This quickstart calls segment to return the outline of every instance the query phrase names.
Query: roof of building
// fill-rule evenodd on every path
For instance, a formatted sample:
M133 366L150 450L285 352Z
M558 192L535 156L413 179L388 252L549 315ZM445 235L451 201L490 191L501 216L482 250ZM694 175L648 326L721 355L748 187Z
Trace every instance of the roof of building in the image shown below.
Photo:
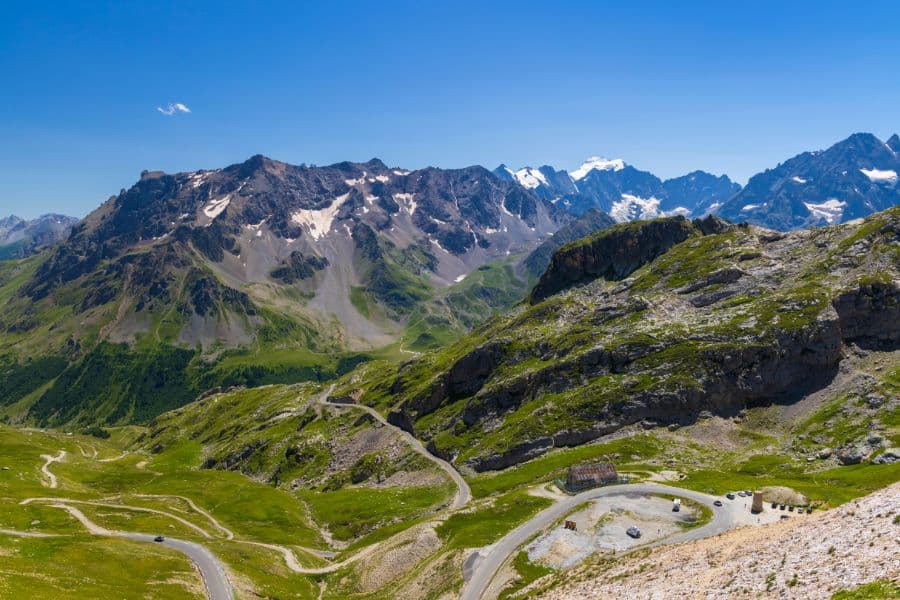
M616 477L617 473L614 465L610 463L603 463L601 464L579 465L570 467L568 476L572 479L577 480L581 480Z

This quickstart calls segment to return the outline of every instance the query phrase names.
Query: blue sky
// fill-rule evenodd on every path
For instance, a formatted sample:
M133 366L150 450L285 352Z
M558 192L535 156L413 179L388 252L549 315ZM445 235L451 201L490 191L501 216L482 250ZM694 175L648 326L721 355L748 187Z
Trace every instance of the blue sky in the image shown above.
M290 162L324 164L377 157L396 167L551 164L572 170L589 154L617 157L666 178L700 168L741 180L804 150L823 148L855 131L869 131L884 139L900 128L900 83L898 76L900 2L792 2L329 2L104 3L98 2L8 3L0 27L0 215L12 212L28 217L52 210L81 216L136 180L142 168L178 171L225 166L259 153ZM156 109L179 101L191 110L166 115Z

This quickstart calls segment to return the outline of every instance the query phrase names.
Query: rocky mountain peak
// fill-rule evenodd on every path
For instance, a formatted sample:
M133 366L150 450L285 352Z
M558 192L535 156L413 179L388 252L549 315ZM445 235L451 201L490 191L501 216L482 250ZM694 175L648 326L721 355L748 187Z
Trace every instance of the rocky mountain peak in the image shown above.
M900 137L895 132L889 139L886 144L892 151L896 153L900 153Z
M15 215L10 215L6 217L0 218L0 228L10 228L24 221L24 220L19 217Z
M856 133L824 150L802 153L770 169L751 178L746 187L725 203L718 212L732 222L744 221L771 228L783 230L844 222L869 215L900 203L900 188L896 187L900 167L900 155L871 133Z

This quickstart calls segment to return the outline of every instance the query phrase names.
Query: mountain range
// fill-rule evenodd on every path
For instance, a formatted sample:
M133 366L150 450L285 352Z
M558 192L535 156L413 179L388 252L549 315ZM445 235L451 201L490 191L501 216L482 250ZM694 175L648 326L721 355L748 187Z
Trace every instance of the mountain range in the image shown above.
M503 164L494 171L499 177L512 181L578 216L591 207L609 213L616 222L679 214L694 217L715 213L733 222L747 222L779 230L786 230L844 222L869 215L900 203L900 187L896 184L900 167L900 136L895 134L885 143L870 133L856 133L825 150L803 153L752 177L744 188L724 175L716 176L699 170L673 179L662 180L649 172L639 170L620 159L590 158L571 173L548 166L512 169Z
M784 230L846 222L892 207L900 202L900 187L897 182L900 169L900 136L895 134L885 143L872 134L859 132L823 151L805 152L750 178L746 187L717 208L717 214L734 222L744 221L775 229Z
M30 418L47 423L73 420L119 422L146 418L212 387L332 378L365 361L387 356L396 358L448 345L487 317L511 309L537 282L539 291L559 249L616 223L672 215L700 217L712 213L777 229L848 221L897 204L897 135L884 144L869 134L856 134L823 152L805 153L752 178L745 189L728 179L699 171L667 181L620 161L592 158L570 173L549 167L488 170L479 166L455 169L389 167L379 160L323 166L293 165L259 156L223 168L170 174L146 170L132 187L111 198L77 224L70 218L47 216L29 225L13 217L2 222L4 239L30 240L17 246L24 260L0 262L0 366L13 383L21 369L39 371L1 392L0 405L34 394Z
M0 219L0 259L21 258L38 252L66 238L74 225L79 221L75 218L56 214L45 214L31 220L26 220L13 215Z
M526 167L514 171L503 164L494 171L498 176L516 182L576 215L580 215L590 208L598 209L610 215L618 222L678 214L689 216L701 216L739 191L741 186L725 176L716 176L699 170L680 177L664 181L649 172L639 170L620 159L610 160L593 156L571 173L548 166L536 168Z

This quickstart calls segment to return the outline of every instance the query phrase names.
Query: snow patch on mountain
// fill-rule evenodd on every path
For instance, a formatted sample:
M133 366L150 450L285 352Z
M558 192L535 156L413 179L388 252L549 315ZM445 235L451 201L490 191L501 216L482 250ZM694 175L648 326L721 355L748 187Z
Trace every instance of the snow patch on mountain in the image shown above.
M836 199L829 199L822 203L803 203L810 212L812 217L816 220L824 219L829 224L840 222L847 203Z
M578 181L582 179L594 170L606 170L619 171L625 169L625 162L621 159L609 159L594 156L589 158L577 169L571 173L572 180Z
M678 206L671 210L662 212L664 216L681 216L688 217L691 215L692 211L686 207Z
M189 180L191 187L196 189L200 186L207 180L210 175L210 172L195 172L189 176Z
M335 198L329 206L318 210L304 210L302 209L291 214L291 220L298 225L306 225L310 234L315 240L319 240L329 232L336 216L341 207L351 194L347 193Z
M228 194L221 198L210 200L203 209L203 213L212 221L224 211L230 203L231 198L231 194Z
M660 215L659 205L661 201L655 197L646 198L646 199L630 194L622 194L620 200L614 202L609 213L612 218L618 222L623 222L638 219L654 218Z
M898 175L896 171L892 170L881 170L872 168L874 169L859 169L870 181L878 183L885 183L896 184L898 180Z
M414 198L414 193L394 193L393 198L407 210L408 214L412 216L414 214L417 207L417 203Z
M518 183L529 189L533 189L541 185L547 185L548 183L544 175L537 169L527 167L511 173Z

